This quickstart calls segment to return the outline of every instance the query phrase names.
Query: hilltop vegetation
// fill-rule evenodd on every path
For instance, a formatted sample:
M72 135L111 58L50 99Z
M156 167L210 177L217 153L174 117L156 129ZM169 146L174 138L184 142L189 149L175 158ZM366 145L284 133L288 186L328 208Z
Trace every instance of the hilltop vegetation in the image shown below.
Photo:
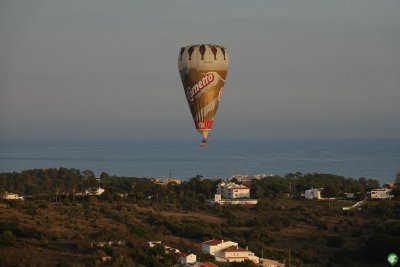
M129 177L125 177L111 176L104 172L100 174L100 179L97 179L92 171L88 170L81 171L77 169L58 168L60 169L49 168L51 169L38 169L9 173L0 173L0 187L2 191L6 190L25 195L50 195L57 196L61 194L69 196L82 191L90 187L96 187L101 185L108 192L104 195L108 197L114 197L114 193L127 193L132 196L137 200L145 199L150 195L158 195L159 198L168 198L168 203L183 203L194 198L203 203L204 198L211 198L215 192L216 184L222 180L216 180L202 179L202 175L198 175L179 185L171 183L166 187L152 183L152 179ZM370 189L379 187L379 183L375 180L371 179L359 178L358 180L330 174L311 173L303 174L298 172L288 174L284 177L274 176L259 180L253 180L251 186L252 192L252 196L256 198L270 198L282 196L285 193L291 193L292 196L299 196L307 189L314 187L324 187L323 195L330 197L343 195L344 192L351 192L363 194Z
M339 196L346 192L359 192L362 198L366 191L379 185L375 180L360 179L356 180L328 174L289 174L284 177L275 176L252 182L251 196L261 199L255 207L205 205L205 199L212 198L218 181L195 177L179 185L174 183L162 186L149 179L111 176L103 172L100 179L96 179L91 171L60 168L61 169L31 170L16 173L0 173L0 185L4 190L33 196L24 201L2 201L10 207L0 209L0 261L3 266L89 266L99 265L99 256L109 255L113 259L106 264L113 266L172 266L176 261L173 255L166 254L159 248L147 248L147 241L159 240L182 251L192 251L204 260L212 260L211 256L200 254L200 243L211 238L230 239L251 250L257 255L288 262L290 253L291 264L327 266L345 265L360 266L370 265L383 266L388 252L397 252L400 256L400 202L396 200L388 201L371 201L359 211L343 212L341 208L353 204L347 201L307 201L299 197L303 190L312 187L331 188L323 194L330 196ZM72 197L74 194L99 185L106 190L101 196ZM104 241L124 241L124 245L99 247L91 245ZM284 193L291 193L294 198L284 198Z

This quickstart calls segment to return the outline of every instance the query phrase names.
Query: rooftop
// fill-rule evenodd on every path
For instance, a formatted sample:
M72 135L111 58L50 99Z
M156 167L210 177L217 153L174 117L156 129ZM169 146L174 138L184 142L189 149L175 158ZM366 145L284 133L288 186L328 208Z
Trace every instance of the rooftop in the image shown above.
M194 266L199 267L218 267L218 266L210 262L199 262Z
M242 252L246 252L249 250L236 246L231 246L221 251L226 252L236 252L240 251Z
M225 242L222 240L215 239L211 239L211 240L206 241L201 244L213 245L217 245Z

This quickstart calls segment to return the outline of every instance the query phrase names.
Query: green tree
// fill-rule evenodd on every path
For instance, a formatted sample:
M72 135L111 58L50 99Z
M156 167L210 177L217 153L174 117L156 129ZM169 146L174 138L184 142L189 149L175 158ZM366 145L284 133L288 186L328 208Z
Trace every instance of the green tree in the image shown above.
M324 187L321 193L322 197L326 197L330 198L331 197L335 197L337 193L334 188L328 185Z
M397 171L394 182L397 187L400 187L400 170L398 171Z
M0 199L1 201L4 197L6 193L6 190L4 186L0 186Z
M264 190L261 186L257 186L255 192L256 198L263 198L264 196Z

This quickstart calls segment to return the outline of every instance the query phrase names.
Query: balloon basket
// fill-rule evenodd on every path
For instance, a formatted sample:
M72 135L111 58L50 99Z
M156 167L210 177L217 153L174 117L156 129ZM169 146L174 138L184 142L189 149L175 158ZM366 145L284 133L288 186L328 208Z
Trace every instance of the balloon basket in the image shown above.
M201 143L201 147L207 147L208 145L206 140L204 138Z

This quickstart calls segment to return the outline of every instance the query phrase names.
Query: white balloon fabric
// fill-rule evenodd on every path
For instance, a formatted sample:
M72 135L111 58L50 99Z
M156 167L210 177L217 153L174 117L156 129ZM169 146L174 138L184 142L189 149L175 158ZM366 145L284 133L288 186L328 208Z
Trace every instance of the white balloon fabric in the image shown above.
M224 46L212 44L199 44L182 47L178 56L178 65L181 78L186 96L196 128L202 135L202 146L208 145L206 140L212 128L221 98L228 69L228 55Z

